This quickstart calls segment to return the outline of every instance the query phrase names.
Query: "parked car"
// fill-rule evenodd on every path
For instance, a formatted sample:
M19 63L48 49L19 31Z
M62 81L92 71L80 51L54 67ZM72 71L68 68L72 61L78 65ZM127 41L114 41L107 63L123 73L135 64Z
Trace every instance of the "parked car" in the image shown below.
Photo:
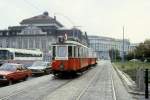
M37 75L46 74L50 74L51 72L51 64L48 62L41 61L37 61L35 62L34 62L32 66L28 67L32 72L33 75Z
M21 64L7 63L3 64L0 68L0 83L4 82L8 82L9 84L10 85L11 85L13 81L24 80L25 80L30 76L32 75L32 72Z

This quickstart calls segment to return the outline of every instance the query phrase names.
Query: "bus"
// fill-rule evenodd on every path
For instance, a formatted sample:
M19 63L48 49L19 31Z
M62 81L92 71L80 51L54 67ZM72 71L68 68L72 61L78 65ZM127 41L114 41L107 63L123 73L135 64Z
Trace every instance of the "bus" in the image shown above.
M9 48L0 48L0 65L4 64L5 63L18 63L23 64L27 67L31 65L33 65L31 64L35 61L38 61L43 60L43 53L39 50L35 50L23 49Z

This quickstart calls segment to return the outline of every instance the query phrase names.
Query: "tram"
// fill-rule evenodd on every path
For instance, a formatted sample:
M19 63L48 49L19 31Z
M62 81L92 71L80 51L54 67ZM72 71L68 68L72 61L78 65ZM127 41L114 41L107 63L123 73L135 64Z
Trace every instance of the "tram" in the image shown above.
M69 73L76 73L81 72L89 68L90 66L95 65L97 64L96 59L97 61L96 54L95 52L94 52L86 46L76 41L69 40L65 40L63 37L59 37L58 42L59 43L52 44L52 73L56 76L60 74Z

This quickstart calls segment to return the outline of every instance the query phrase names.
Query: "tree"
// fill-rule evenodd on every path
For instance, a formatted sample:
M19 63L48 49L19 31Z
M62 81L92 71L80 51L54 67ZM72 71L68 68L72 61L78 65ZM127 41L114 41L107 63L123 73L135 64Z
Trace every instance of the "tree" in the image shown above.
M113 48L109 50L109 54L111 61L120 60L121 58L119 52L119 50Z
M139 44L139 46L137 46L135 50L132 52L128 53L127 58L128 60L136 58L134 59L141 59L139 60L144 61L146 58L148 62L149 60L150 62L150 40L145 40L144 42Z

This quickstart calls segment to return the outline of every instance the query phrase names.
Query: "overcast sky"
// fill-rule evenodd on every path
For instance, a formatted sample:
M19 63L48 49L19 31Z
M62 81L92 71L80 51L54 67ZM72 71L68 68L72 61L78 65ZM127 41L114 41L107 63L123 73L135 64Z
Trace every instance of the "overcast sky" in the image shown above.
M146 39L150 38L150 0L0 0L0 29L5 29L9 26L19 25L19 22L23 19L31 17L42 14L44 11L48 11L50 16L52 16L56 15L58 20L67 27L78 26L83 30L87 31L88 35L97 35L111 37L118 38L122 38L122 27L125 26L125 37L130 40L130 41L135 43L144 41Z

